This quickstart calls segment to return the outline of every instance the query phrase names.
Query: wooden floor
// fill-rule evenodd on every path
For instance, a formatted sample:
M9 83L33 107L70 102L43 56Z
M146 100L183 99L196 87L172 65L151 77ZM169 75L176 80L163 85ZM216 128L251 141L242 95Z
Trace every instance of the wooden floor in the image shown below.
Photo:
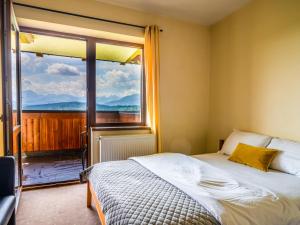
M37 156L32 156L23 158L23 185L33 185L50 183L66 181L79 179L79 174L82 170L81 160L80 155L76 155L72 154L71 155L65 154L57 154L59 155Z

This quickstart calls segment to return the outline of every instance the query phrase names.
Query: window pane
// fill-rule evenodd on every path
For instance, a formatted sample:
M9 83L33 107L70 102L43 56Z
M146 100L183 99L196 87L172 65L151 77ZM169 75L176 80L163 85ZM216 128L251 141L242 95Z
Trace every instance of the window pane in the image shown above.
M16 101L18 100L17 95L17 72L16 43L16 31L14 26L12 24L11 31L11 82L12 82L11 86L12 90L11 94L12 100L12 113L13 119L12 117L13 126L13 130L17 124L18 125L19 125L19 121L17 121L18 102ZM19 167L18 160L19 162L18 145L19 141L18 137L19 133L17 136L14 132L13 139L13 147L12 151L16 161L15 166L15 187L16 187L20 186L19 173Z
M41 35L22 33L22 37L25 41L21 42L22 93L22 109L25 110L43 111L47 110L58 111L86 111L86 63L85 58L86 46L86 42L84 41Z
M137 123L141 122L142 114L141 116L142 103L141 99L142 95L141 91L142 77L142 68L141 61L142 49L121 46L97 43L96 48L96 55L97 59L96 66L96 123Z
M13 26L12 25L11 36L11 69L12 75L11 73L12 91L12 101L13 119L13 126L17 125L18 124L17 117L17 105L18 107L17 100L17 73L16 54L16 32Z

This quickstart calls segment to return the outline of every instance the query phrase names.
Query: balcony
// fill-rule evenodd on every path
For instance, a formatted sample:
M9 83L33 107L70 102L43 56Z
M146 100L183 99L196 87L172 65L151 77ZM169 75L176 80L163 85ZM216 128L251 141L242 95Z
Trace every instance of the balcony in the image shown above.
M86 130L86 113L81 111L38 111L26 110L22 112L22 125L21 129L22 139L22 145L21 149L22 153L23 171L23 184L27 185L58 182L68 180L74 180L79 178L78 174L82 169L81 163L80 134ZM97 112L97 120L103 123L128 122L138 122L141 114L133 112L101 111ZM18 150L14 145L14 154ZM14 114L14 122L17 116Z

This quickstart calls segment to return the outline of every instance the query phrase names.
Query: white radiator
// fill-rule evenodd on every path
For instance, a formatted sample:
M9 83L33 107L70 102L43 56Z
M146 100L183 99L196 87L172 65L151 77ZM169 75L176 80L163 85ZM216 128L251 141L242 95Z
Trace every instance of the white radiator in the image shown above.
M154 154L156 153L155 140L155 135L151 134L143 134L139 135L129 135L107 136L100 136L99 139L100 154L99 155L100 162L120 160L125 160L129 158L129 157L147 155Z

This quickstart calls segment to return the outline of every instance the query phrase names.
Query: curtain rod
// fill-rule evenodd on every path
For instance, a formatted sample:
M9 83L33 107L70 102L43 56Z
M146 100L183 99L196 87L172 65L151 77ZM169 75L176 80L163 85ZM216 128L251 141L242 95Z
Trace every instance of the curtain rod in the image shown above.
M13 2L14 5L30 8L35 9L46 11L50 12L63 14L73 16L89 19L96 20L109 23L113 23L125 26L128 26L138 28L145 29L145 26L144 26L133 24L126 23L117 21L111 20L95 17L88 16L72 13L58 10L50 9L42 7L25 4L21 3ZM160 29L160 33L161 32L164 30Z

